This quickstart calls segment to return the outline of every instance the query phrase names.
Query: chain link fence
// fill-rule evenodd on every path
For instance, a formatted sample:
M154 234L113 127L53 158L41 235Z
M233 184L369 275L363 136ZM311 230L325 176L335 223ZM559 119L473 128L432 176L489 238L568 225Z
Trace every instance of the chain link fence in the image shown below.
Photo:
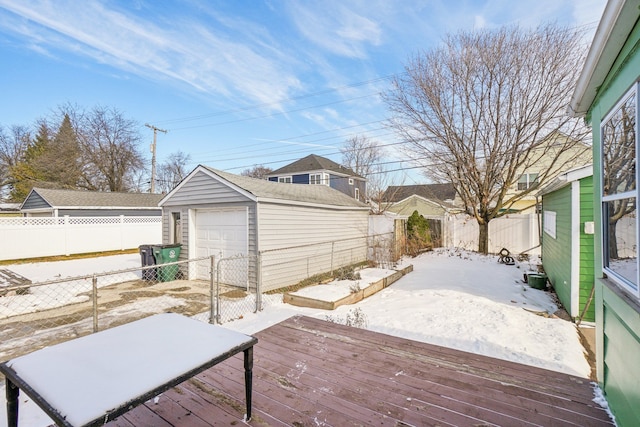
M310 283L322 276L330 277L341 269L366 264L389 268L397 258L397 243L386 234L262 252L257 256L244 255L220 259L208 257L75 277L62 278L38 283L27 283L2 287L0 294L0 362L31 351L139 319L156 313L169 312L179 313L212 323L227 323L263 309L263 301L282 300L280 295L262 295L266 291L306 282ZM209 277L209 280L194 280L195 277Z
M241 313L255 312L258 299L255 295L256 287L250 288L245 285L241 295L231 291L230 286L236 289L238 282L216 283L216 277L226 277L232 274L215 272L216 263L213 256L190 260L75 277L62 278L45 282L3 287L0 297L0 362L44 347L136 320L156 313L169 312L179 313L213 323L241 317ZM217 267L233 269L233 274L246 275L247 263L234 265L221 259ZM199 270L209 271L210 280L187 280ZM227 306L235 308L232 314L222 316L220 309L228 309Z

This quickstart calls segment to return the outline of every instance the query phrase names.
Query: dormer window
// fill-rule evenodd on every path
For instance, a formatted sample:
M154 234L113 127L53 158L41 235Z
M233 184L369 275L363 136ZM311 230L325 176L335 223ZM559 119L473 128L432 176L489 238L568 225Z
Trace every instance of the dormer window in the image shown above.
M309 184L314 185L329 185L329 178L328 174L324 173L318 173L316 174L310 174L309 177Z

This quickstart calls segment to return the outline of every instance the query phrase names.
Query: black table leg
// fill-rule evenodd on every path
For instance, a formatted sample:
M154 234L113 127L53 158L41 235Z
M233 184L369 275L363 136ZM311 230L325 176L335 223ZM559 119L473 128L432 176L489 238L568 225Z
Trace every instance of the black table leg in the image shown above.
M17 427L18 423L18 410L19 388L14 384L7 378L5 378L6 395L7 407L7 417L8 427Z
M253 346L245 350L244 351L245 384L246 404L246 419L248 422L251 418L252 406L252 381L253 359Z

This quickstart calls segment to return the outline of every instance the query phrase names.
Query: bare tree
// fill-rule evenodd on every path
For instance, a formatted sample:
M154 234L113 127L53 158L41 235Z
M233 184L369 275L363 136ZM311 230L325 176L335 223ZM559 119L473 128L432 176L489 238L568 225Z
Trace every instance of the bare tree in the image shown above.
M636 134L636 118L635 97L626 100L616 112L602 125L603 157L603 195L623 194L635 190L636 180L636 152L635 148ZM609 244L608 251L609 259L614 260L619 258L617 228L618 223L622 218L635 216L636 198L621 198L606 202L606 208L608 239Z
M374 140L362 135L357 135L346 140L340 151L342 155L342 164L352 170L358 175L367 179L366 190L366 199L370 201L373 213L382 213L386 205L382 203L382 197L386 188L389 184L390 176L387 172L382 161L385 153L382 147Z
M272 168L266 167L263 165L254 165L252 168L244 169L241 173L242 176L244 176L262 179L266 179L266 175L270 174L273 170Z
M417 159L424 159L425 173L435 182L452 182L468 211L479 223L479 252L488 253L488 225L491 220L507 213L514 203L536 190L531 186L513 194L509 190L517 186L518 179L525 169L542 161L548 162L537 178L538 186L554 177L568 161L565 153L583 154L589 149L580 143L588 133L577 120L566 115L566 108L583 61L585 50L578 32L551 25L528 31L515 27L460 33L446 37L442 46L414 57L405 68L405 73L395 79L394 86L384 97L393 115L391 124L406 141L406 150ZM561 133L569 137L552 137Z
M14 125L10 128L8 135L1 126L0 129L0 200L7 198L15 202L20 202L25 198L15 194L15 187L17 182L16 175L16 168L23 160L31 139L30 131L26 127Z
M372 140L365 136L357 135L346 141L340 151L342 155L342 163L353 170L357 174L367 178L374 172L378 172L380 168L380 162L383 156L382 149L376 141Z
M116 109L98 106L87 112L69 114L76 122L76 129L82 153L82 157L85 165L83 171L83 181L80 185L90 190L109 191L128 191L135 186L134 182L134 176L137 171L144 168L142 156L138 148L141 137L139 131L139 126L135 121L125 118L121 112Z
M166 161L159 165L157 182L158 188L161 193L167 193L172 190L175 186L179 184L182 179L186 177L189 172L186 167L190 160L190 155L184 153L180 151L169 155Z

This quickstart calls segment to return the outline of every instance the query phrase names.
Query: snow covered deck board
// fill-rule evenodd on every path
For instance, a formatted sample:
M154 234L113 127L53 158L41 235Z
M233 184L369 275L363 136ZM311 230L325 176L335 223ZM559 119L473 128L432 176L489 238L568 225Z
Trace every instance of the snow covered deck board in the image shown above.
M612 425L605 411L593 402L593 389L588 379L400 338L305 317L294 317L255 334L259 341L255 346L253 378L253 416L249 424L254 426L331 425L580 425L601 426ZM155 425L180 426L204 426L239 423L244 413L243 359L239 356L234 356L163 394L157 404L151 401L113 421L109 426Z

